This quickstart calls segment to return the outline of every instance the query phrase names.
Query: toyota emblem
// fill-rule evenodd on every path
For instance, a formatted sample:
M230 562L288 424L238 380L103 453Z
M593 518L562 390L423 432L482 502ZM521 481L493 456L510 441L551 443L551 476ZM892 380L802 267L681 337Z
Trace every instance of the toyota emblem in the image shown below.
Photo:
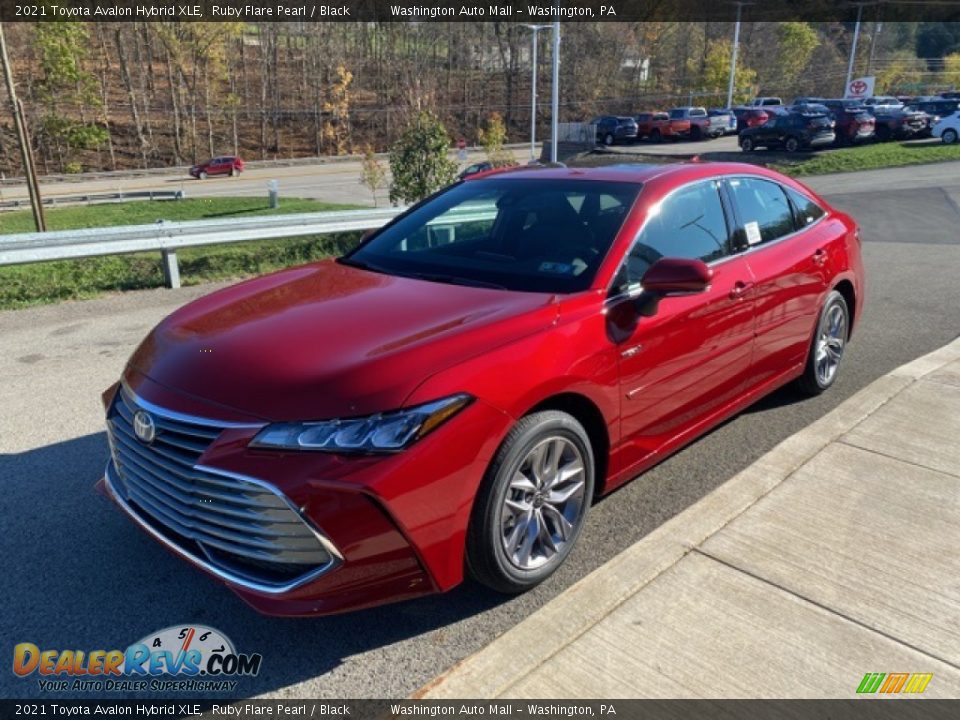
M152 443L156 435L156 427L152 417L146 412L142 410L138 410L134 415L133 422L133 427L136 437L142 442L146 444Z

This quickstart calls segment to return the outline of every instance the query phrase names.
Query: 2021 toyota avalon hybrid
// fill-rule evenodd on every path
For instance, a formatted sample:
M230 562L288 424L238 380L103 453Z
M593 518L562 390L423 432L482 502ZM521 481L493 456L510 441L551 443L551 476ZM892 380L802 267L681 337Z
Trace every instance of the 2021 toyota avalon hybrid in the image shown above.
M563 562L577 541L593 498L619 486L772 390L794 380L809 394L831 387L862 308L863 282L859 234L854 221L793 180L754 165L690 163L581 170L560 168L486 172L446 189L404 213L345 256L252 279L190 303L163 320L134 352L119 382L103 393L112 456L100 486L138 525L163 545L223 581L261 612L285 615L324 614L448 590L469 574L496 590L518 593L542 581Z

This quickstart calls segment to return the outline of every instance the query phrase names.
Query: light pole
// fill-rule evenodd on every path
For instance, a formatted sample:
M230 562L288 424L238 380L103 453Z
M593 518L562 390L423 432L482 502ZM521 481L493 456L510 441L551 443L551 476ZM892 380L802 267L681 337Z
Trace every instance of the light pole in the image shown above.
M842 97L846 97L846 95L852 79L859 36L860 32L862 12L864 5L863 3L857 3L857 17L855 26L854 35L848 66L846 81Z
M728 108L732 107L735 82L737 60L739 45L739 38L741 26L741 15L743 6L753 4L748 2L737 2L735 3L737 9L736 14L735 30L732 51L731 64L728 88L727 102L726 107Z
M532 50L531 54L532 62L531 116L530 143L530 156L533 161L536 157L536 152L535 148L536 140L537 91L538 65L538 32L543 29L548 29L551 25L545 25L525 24L522 26L532 30Z
M551 162L555 164L558 160L558 128L559 106L559 64L560 42L560 23L558 19L553 24L552 80L551 95L551 109L552 113L551 122Z

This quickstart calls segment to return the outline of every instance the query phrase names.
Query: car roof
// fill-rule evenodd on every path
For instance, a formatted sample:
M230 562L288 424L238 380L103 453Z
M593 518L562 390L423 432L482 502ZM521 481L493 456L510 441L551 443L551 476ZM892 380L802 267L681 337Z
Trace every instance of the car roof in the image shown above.
M480 182L487 179L533 179L546 181L559 180L587 180L644 184L654 179L671 179L678 183L682 183L698 179L734 174L747 174L773 177L772 173L764 168L752 164L735 162L709 162L690 161L662 164L621 164L590 168L539 168L519 167L489 172L467 178L463 182Z

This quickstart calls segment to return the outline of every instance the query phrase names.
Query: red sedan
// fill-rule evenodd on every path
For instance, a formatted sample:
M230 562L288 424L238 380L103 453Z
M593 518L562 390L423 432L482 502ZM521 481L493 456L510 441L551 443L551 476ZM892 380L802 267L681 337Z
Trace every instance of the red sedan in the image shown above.
M848 340L862 310L864 285L859 234L855 222L792 179L752 165L691 163L594 169L527 169L489 173L456 184L394 220L346 256L255 278L190 303L163 320L135 351L120 381L103 394L112 456L101 486L135 523L171 551L222 580L258 611L281 615L326 614L448 590L468 574L500 592L522 592L549 577L575 547L594 497L610 492L768 393L790 381L814 395L835 383Z

